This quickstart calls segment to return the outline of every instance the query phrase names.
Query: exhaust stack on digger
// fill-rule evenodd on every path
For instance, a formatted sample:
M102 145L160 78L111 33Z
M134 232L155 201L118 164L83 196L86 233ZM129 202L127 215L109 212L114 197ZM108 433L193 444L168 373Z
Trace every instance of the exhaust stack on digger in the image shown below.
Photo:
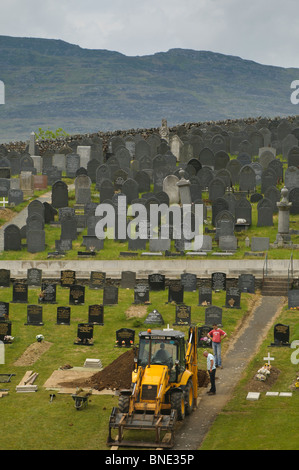
M190 414L196 405L197 399L197 327L190 327L186 351L184 333L169 329L148 331L139 333L139 341L138 356L132 376L131 390L121 390L118 407L113 408L109 422L109 433L107 445L171 448L174 444L174 431L177 420L183 420L186 415ZM156 439L152 442L134 440L123 440L124 432L129 430L153 431ZM164 442L162 438L162 432L169 433L170 439ZM117 429L117 435L115 439L112 438L112 429Z

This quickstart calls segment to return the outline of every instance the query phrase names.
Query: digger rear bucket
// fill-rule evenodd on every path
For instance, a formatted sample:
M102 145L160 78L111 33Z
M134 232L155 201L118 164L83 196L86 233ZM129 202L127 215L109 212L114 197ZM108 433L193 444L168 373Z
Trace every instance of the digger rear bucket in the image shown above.
M133 415L129 415L126 413L119 412L118 408L114 407L111 414L109 424L109 434L107 442L107 445L112 446L112 445L124 447L152 447L171 448L174 444L174 429L176 421L176 413L173 409L170 415L162 415L154 416L153 414L145 413L134 413ZM154 442L134 440L123 440L123 434L125 430L155 431L155 437L156 437ZM161 431L165 431L170 434L170 439L166 441L161 440ZM112 429L118 429L118 435L116 439L112 439L111 432Z

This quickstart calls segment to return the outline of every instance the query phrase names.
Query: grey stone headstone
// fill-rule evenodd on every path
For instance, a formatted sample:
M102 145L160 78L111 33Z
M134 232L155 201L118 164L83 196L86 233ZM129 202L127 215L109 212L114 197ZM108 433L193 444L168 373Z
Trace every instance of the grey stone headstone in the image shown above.
M253 252L268 251L270 246L269 237L252 237L251 240L251 249Z

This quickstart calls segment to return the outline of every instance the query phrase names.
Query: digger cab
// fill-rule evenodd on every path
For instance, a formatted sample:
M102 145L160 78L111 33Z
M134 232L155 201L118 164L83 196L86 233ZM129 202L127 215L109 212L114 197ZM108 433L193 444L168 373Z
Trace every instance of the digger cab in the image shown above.
M174 381L178 379L176 370L180 374L184 372L185 368L185 344L184 335L182 332L171 330L153 330L150 332L141 332L139 335L139 347L137 365L143 367L154 365L166 365L170 370L170 381Z

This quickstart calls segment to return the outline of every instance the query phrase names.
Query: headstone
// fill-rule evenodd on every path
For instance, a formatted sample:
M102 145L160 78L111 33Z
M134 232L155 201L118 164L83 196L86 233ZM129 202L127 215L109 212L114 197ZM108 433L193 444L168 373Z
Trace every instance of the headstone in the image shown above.
M91 271L90 275L89 288L92 289L103 289L105 285L106 279L106 273L97 271Z
M239 175L239 187L240 191L254 191L256 186L256 175L254 169L249 165L244 165L241 169Z
M279 323L274 325L274 343L271 343L271 346L283 346L288 347L290 346L289 339L290 335L289 326L284 324Z
M209 287L202 286L199 290L199 301L198 305L201 306L211 305L212 303L212 289Z
M28 301L28 288L27 284L23 282L15 281L13 284L13 296L12 303L27 303Z
M32 325L41 326L43 325L42 313L43 314L42 306L36 305L28 305L27 308L27 323L24 324L28 325Z
M20 174L20 188L23 192L23 194L25 198L29 197L33 197L34 193L34 179L32 173L27 171L22 171Z
M268 251L270 246L269 237L252 237L251 240L251 251L256 252L264 251Z
M27 251L30 253L35 253L42 252L44 251L46 247L45 238L45 231L43 230L28 230L27 228Z
M60 274L60 285L63 287L69 287L75 284L76 282L76 271L70 270L62 270Z
M257 206L258 218L257 223L257 227L272 226L273 226L273 212L274 210L272 201L269 199L264 197L263 199L258 202Z
M222 308L215 306L207 306L205 310L205 325L212 327L215 324L220 325L218 326L222 325Z
M99 325L104 325L104 306L101 304L96 304L92 305L89 305L88 312L88 323Z
M0 301L0 322L5 321L9 319L9 302L6 302Z
M254 275L250 274L240 274L238 280L238 288L239 288L241 292L251 293L255 293L255 279Z
M67 207L68 205L68 187L66 183L62 181L57 181L53 184L52 189L52 206L55 208L60 208Z
M164 321L162 315L155 309L149 313L145 321L144 320L144 324L161 325L165 324L164 323Z
M173 283L169 286L168 295L168 303L174 302L178 304L184 302L184 286L180 283L175 283L177 282Z
M148 277L149 287L151 291L156 291L165 290L165 275L159 274L160 273L149 274Z
M176 310L175 321L174 325L191 325L191 308L190 306L182 305L176 305Z
M123 271L121 274L121 287L124 288L134 288L136 281L136 272L130 271Z
M85 299L85 286L79 285L71 285L69 288L69 304L72 305L84 305Z
M11 336L12 327L12 323L9 321L1 321L0 324L0 341L5 344L5 343L9 343L10 341L4 338Z
M71 153L73 154L70 154L66 155L66 176L69 178L75 178L76 176L76 172L80 167L80 156L77 154Z
M20 205L19 204L23 203L23 191L20 189L10 189L8 192L8 202L11 206L13 204L16 206Z
M56 324L59 325L70 325L70 321L71 309L70 307L60 306L61 307L57 307L57 317Z
M134 344L135 335L135 331L131 329L127 328L122 328L116 331L116 341L115 343L116 347L122 347L129 348L133 346Z
M9 287L10 285L10 271L11 270L2 268L1 270L0 268L0 287Z
M149 303L149 287L147 284L143 284L139 283L141 284L137 284L134 289L134 304L142 304Z
M288 291L288 308L290 309L299 307L299 289L292 289Z
M45 303L56 304L56 284L51 282L42 282L40 298L39 297L39 302L41 303Z
M118 288L115 286L104 286L103 291L103 305L111 305L118 304Z
M13 224L9 224L4 230L4 251L20 251L21 249L21 237L20 228Z
M217 291L226 290L226 274L221 272L214 272L216 273L212 273L211 280L212 285L212 289L213 291Z
M30 268L28 269L27 270L27 285L30 286L36 287L40 287L42 282L42 270L37 268Z
M231 287L226 290L226 299L225 308L235 308L239 309L240 308L241 294L241 290L235 287Z
M184 292L195 292L197 287L197 278L195 274L188 273L184 273L182 274L181 275L181 284L182 284L184 288Z
M93 325L88 323L79 323L77 327L77 338L75 339L74 344L79 345L89 346L93 346Z

